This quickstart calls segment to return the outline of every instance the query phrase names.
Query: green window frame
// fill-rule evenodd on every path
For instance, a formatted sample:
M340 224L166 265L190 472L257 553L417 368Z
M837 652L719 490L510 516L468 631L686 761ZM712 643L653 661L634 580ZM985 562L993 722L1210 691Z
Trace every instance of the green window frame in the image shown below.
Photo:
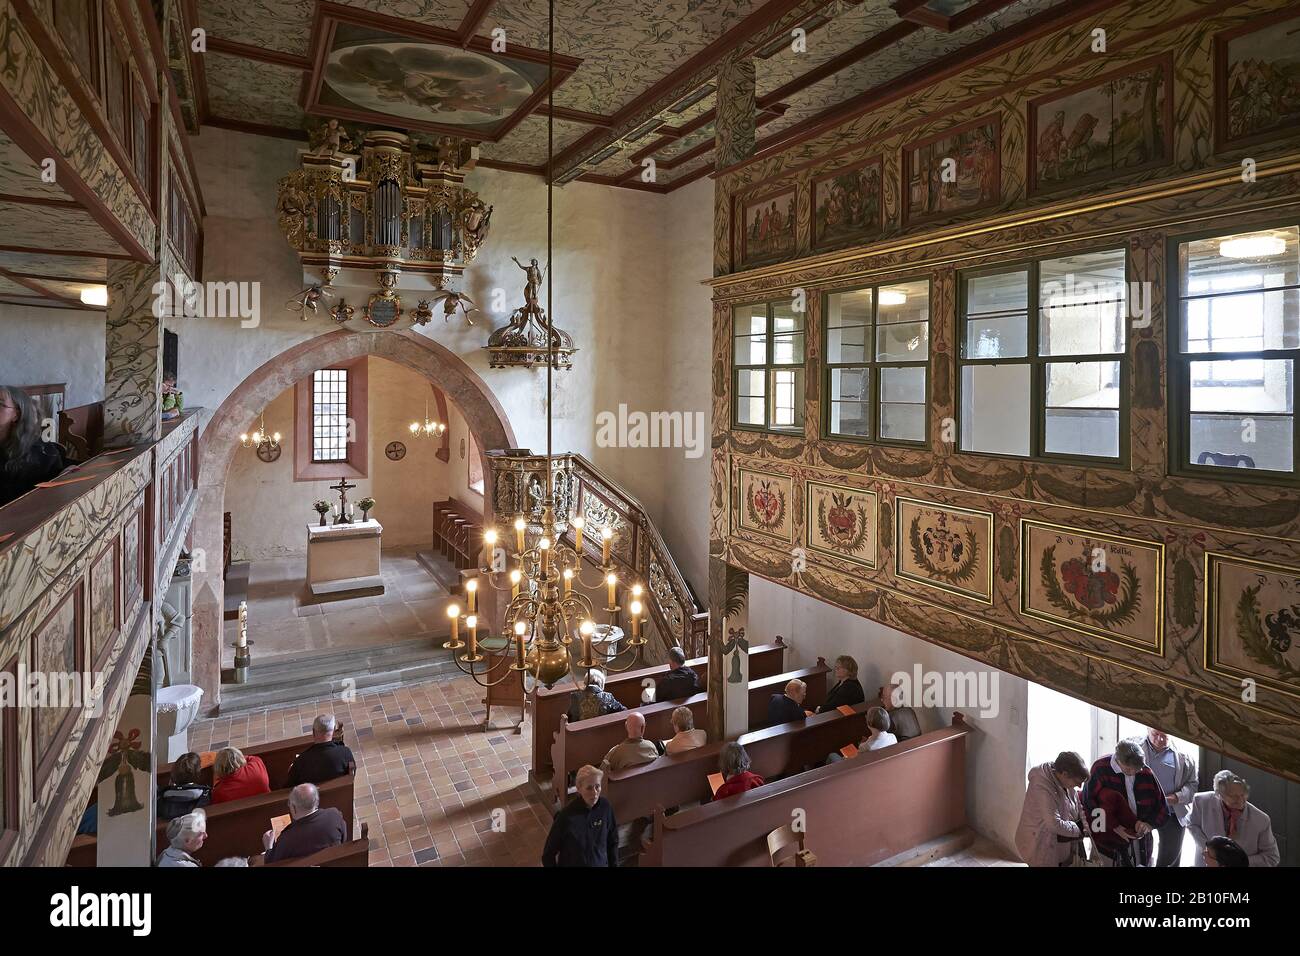
M766 431L802 435L804 428L806 337L806 316L794 309L792 298L738 306L733 309L733 427L745 430Z
M919 447L929 442L930 349L932 288L929 278L913 278L829 291L822 296L824 369L823 382L822 436L826 439Z
M1125 247L1104 246L1043 258L960 272L958 292L957 401L957 448L964 454L1109 467L1129 466L1129 414L1128 303L1130 267ZM1085 310L1083 322L1074 322L1080 310Z
M1300 415L1296 414L1297 372L1300 367L1300 225L1292 219L1255 226L1173 236L1169 242L1168 362L1171 424L1170 465L1171 474L1216 480L1293 486L1300 485ZM1259 246L1260 241L1277 243L1276 253Z

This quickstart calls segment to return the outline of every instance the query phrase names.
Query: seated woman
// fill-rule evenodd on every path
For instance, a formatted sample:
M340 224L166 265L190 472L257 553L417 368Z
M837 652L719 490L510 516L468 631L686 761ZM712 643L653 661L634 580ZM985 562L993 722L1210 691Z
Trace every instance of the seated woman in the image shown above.
M168 784L157 790L157 815L159 820L169 820L187 814L200 807L208 805L212 800L212 788L201 782L202 761L198 754L190 752L183 755L173 763Z
M1208 839L1203 852L1203 862L1206 867L1249 867L1250 863L1248 855L1244 849L1232 839L1222 836L1216 836Z
M268 772L264 762L256 755L246 758L239 749L227 747L218 752L213 766L215 783L212 789L211 802L217 804L270 792Z
M857 747L858 752L881 749L898 743L898 739L890 730L890 718L888 712L882 707L876 706L870 708L866 714L866 720L868 735L858 742ZM825 764L837 763L845 759L841 751L827 755Z
M38 484L54 478L64 470L66 462L62 447L56 443L42 440L42 425L36 405L26 393L12 386L0 386L0 508L30 491Z
M759 787L765 784L764 778L750 771L750 759L742 745L736 742L728 742L720 753L720 770L725 782L718 788L713 797L715 801Z
M570 703L567 720L571 723L626 710L620 702L604 690L605 680L605 673L597 668L591 668L587 673L585 690L570 693Z
M707 743L707 735L705 731L695 728L693 714L688 706L677 706L671 714L671 723L675 731L674 737L664 742L665 753L672 754L683 752L703 746Z
M858 667L856 660L849 655L843 655L835 659L834 674L837 683L828 691L824 703L817 708L817 713L825 713L835 710L841 706L852 706L865 702L865 693L857 677Z

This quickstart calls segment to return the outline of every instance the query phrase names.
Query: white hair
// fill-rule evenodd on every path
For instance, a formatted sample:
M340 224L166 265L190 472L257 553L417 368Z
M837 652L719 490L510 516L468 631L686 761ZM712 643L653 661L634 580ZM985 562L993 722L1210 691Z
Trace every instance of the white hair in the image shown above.
M800 694L804 693L806 689L806 682L796 678L789 681L785 688L786 695L793 698Z
M599 692L604 690L606 677L603 671L597 668L592 668L587 671L586 682L587 687L595 687Z
M1140 768L1145 766L1145 758L1139 743L1129 740L1122 740L1117 743L1114 752L1114 757L1117 763L1126 767L1136 767Z
M1248 796L1250 788L1246 780L1232 771L1224 769L1216 773L1213 779L1213 791L1221 796L1229 786L1240 785Z
M585 765L576 772L575 786L579 789L583 787L585 782L593 778L599 783L603 778L603 771L596 767L591 765Z
M206 833L206 813L201 809L196 809L190 813L173 819L167 826L167 838L170 846L179 849L183 849L199 834Z
M332 714L323 714L316 717L312 726L314 736L332 736L336 730L337 724L336 717Z
M235 856L224 858L215 864L216 867L243 867L245 868L249 866L247 858Z
M317 787L310 783L304 783L294 787L290 792L288 799L289 806L295 818L307 815L319 809L319 792Z

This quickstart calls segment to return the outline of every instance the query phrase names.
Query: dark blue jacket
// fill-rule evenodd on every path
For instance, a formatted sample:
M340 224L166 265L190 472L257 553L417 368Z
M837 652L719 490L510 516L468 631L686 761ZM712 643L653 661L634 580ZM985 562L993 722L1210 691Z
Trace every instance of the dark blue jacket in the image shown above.
M772 695L769 702L767 714L767 726L774 726L785 723L805 719L806 715L802 706L783 694Z
M657 681L656 688L656 702L684 699L702 691L699 686L698 675L690 668L684 665L675 670L671 670Z
M611 804L602 796L590 809L579 795L560 811L555 818L543 850L542 861L544 867L617 867L618 841L617 825Z

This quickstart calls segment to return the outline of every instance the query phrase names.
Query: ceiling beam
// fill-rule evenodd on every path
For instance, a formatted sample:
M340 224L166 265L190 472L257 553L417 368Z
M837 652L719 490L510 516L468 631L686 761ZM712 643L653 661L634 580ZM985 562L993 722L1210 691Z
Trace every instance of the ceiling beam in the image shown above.
M79 299L73 299L49 289L23 274L13 272L0 266L0 276L29 289L36 293L41 297L72 304L82 307L91 308L81 303Z
M311 69L311 61L304 56L224 39L208 34L206 43L209 51L303 71Z
M497 0L474 0L457 32L460 38L462 49L467 49L475 36L480 25L495 4Z
M630 101L613 115L610 131L594 130L566 148L556 157L553 168L556 175L563 174L589 156L609 145L617 136L608 134L624 128L629 130L645 120L643 114L661 100L669 98L678 99L686 92L678 89L702 71L708 69L801 6L807 0L770 0L731 29L711 42L676 69ZM810 6L809 15L827 4L830 0L822 0Z
M79 211L83 210L81 205L75 201L48 197L39 197L0 193L0 203L8 203L44 206Z

